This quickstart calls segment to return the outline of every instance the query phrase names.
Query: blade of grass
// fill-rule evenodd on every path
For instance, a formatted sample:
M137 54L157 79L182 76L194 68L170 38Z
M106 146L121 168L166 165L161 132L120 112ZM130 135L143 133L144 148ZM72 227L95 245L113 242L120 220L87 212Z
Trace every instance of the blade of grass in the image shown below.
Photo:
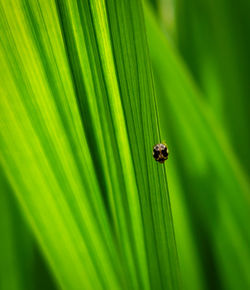
M179 288L179 273L172 222L172 216L169 199L164 166L159 166L152 158L150 153L154 144L162 141L159 132L159 126L155 109L155 96L154 87L152 79L152 70L150 64L146 36L144 29L144 18L140 2L134 1L120 1L119 4L115 1L108 1L107 3L109 20L117 74L119 81L119 85L126 121L137 182L142 211L147 252L150 281L152 289L172 289Z
M2 24L7 32L1 39L5 40L1 50L3 62L1 69L1 78L6 86L0 89L3 97L1 101L1 144L2 150L1 159L4 169L10 180L40 242L61 284L69 288L75 288L82 284L89 288L93 285L100 289L103 282L112 287L117 283L112 270L109 267L111 261L109 255L116 252L107 250L115 246L106 239L109 232L105 211L101 201L98 185L90 156L86 150L87 146L80 119L73 93L66 95L63 89L63 83L58 81L61 85L61 90L63 105L67 107L70 123L71 135L77 131L76 139L67 139L52 93L48 88L47 78L37 51L34 47L32 35L23 15L23 10L17 5L16 11L8 2L2 11ZM55 6L50 9L50 18L52 28L57 18ZM110 273L105 276L105 271L97 275L95 258L101 261L97 264ZM83 179L77 169L76 158L81 158L82 169ZM68 69L66 60L60 62L61 74ZM78 139L76 155L73 155L70 146ZM12 23L10 29L5 21L7 17ZM60 44L60 31L57 29L57 39ZM55 52L62 52L63 44ZM98 215L95 215L94 205L98 210ZM100 227L104 234L99 236ZM59 254L63 249L64 255ZM105 255L108 260L102 259ZM69 90L73 85L68 85ZM88 193L83 195L82 191ZM58 94L54 96L60 98ZM58 263L61 267L57 268Z

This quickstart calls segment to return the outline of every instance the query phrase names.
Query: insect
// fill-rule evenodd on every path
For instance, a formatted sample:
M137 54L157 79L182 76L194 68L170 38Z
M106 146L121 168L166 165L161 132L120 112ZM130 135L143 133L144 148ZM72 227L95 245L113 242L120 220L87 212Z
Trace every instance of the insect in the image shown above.
M169 153L167 145L164 143L159 143L161 144L156 144L153 148L153 156L156 161L160 163L164 163L168 158Z

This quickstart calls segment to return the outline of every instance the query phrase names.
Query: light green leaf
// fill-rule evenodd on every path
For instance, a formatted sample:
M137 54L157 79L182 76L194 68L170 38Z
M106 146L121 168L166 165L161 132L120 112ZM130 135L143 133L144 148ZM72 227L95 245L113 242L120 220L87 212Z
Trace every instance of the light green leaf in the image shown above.
M139 2L93 1L44 1L13 0L6 2L0 1L0 76L1 80L0 119L0 160L2 169L14 191L17 200L60 288L67 289L179 289L179 274L171 211L164 166L155 162L151 155L153 145L161 141L155 108L155 96L144 25L142 8Z

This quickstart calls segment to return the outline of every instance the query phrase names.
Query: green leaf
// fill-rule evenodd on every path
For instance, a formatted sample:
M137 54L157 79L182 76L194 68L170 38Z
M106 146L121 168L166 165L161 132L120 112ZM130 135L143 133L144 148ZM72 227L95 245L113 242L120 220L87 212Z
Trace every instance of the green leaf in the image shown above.
M149 58L141 2L91 1L87 2L66 0L53 2L43 1L12 0L0 3L0 56L1 60L0 75L1 80L0 119L0 164L46 260L60 288L69 289L179 289L179 273L171 211L164 165L156 163L151 155L153 145L161 141L156 112L155 95Z

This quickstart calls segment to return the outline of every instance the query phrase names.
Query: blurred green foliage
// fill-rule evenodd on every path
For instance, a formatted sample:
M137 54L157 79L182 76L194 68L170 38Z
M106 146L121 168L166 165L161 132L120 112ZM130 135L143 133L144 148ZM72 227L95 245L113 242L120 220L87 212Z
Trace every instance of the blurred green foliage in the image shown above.
M172 155L169 161L169 183L180 262L186 287L190 289L248 289L250 285L248 270L250 266L249 240L250 232L246 221L250 219L249 196L249 158L248 151L250 138L249 131L249 63L247 55L249 50L249 40L246 36L250 24L249 11L249 2L241 1L237 4L232 1L198 1L194 0L187 2L179 0L172 3L175 11L175 33L166 24L159 9L153 9L154 16L150 12L151 8L147 7L146 14L149 42L158 94L158 105L160 109L162 131L167 137ZM169 1L158 1L156 7L167 7ZM176 173L171 172L172 165Z

